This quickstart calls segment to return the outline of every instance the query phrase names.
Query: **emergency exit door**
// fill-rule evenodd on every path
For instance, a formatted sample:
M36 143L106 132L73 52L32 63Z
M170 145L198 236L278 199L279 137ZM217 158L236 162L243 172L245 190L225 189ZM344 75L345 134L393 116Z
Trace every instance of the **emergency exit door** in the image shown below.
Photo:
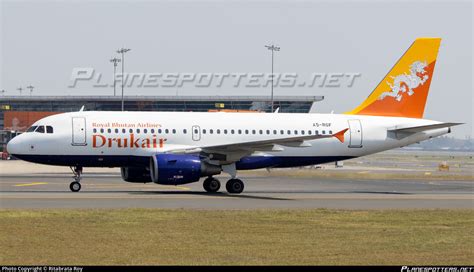
M72 145L77 146L83 146L87 145L86 138L86 121L85 117L72 117Z
M360 120L348 120L349 125L350 137L349 148L361 148L362 146L362 129Z
M192 127L192 139L195 141L199 141L201 138L201 130L199 126L195 125L193 126Z

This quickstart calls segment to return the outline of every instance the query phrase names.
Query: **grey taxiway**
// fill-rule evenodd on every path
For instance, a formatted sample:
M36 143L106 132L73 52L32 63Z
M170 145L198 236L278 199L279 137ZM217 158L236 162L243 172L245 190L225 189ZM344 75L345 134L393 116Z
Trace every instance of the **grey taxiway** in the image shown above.
M474 183L470 181L389 180L351 180L274 177L248 174L240 176L246 186L244 192L238 195L230 195L225 192L225 182L227 177L219 177L222 184L220 192L212 194L204 192L201 182L177 186L164 186L151 183L145 184L125 183L118 174L92 173L83 176L82 191L74 193L69 191L71 176L64 173L46 174L0 175L0 208L182 208L205 209L259 209L328 208L351 209L394 209L417 208L474 208Z

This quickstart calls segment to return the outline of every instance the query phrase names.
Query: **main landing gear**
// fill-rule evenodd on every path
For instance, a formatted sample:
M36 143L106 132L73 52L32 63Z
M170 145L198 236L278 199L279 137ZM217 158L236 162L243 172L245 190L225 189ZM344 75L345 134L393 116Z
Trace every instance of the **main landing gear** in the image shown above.
M211 177L206 178L203 183L203 186L206 191L211 193L215 193L216 192L220 189L221 185L219 180L211 176Z
M233 178L229 180L228 180L226 184L226 189L228 193L233 194L239 194L243 192L244 188L244 183L239 179ZM204 189L208 192L213 193L217 192L220 189L221 185L219 180L213 177L209 177L204 180L203 185Z
M82 178L81 176L83 169L81 166L74 166L76 167L71 167L71 169L74 175L73 179L75 180L69 184L71 185L69 187L72 192L78 192L81 190L81 186L80 182Z
M235 194L239 194L243 192L244 188L244 184L240 179L232 178L226 184L226 191L227 189L228 193Z

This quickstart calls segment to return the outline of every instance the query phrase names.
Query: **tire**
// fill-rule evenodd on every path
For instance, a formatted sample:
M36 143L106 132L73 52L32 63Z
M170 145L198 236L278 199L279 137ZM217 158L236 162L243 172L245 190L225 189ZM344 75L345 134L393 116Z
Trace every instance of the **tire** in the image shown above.
M243 192L244 188L244 183L239 179L230 179L226 184L226 188L229 194L239 194Z
M78 182L71 182L69 188L70 186L70 190L73 192L79 192L81 189L81 184Z
M219 181L220 180L218 180L214 178L206 178L203 183L203 187L207 192L214 193L218 191L220 189L221 185Z

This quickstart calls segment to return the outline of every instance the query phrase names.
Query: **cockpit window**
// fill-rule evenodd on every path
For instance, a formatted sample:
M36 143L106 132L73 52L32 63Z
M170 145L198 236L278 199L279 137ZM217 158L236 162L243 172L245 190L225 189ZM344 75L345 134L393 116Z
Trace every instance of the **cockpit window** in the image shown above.
M36 126L32 126L29 128L28 129L26 132L31 132L36 131L34 130L38 127Z
M46 129L47 133L53 133L53 127L51 126L46 126Z
M38 128L34 131L40 133L45 133L45 131L44 126L38 126Z

